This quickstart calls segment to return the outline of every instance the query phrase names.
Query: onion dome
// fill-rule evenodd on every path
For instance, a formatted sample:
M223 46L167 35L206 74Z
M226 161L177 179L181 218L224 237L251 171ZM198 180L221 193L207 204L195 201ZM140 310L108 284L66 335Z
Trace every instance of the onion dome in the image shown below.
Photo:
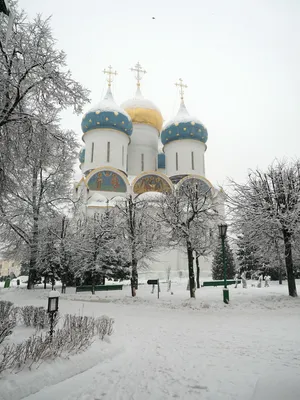
M131 117L132 123L136 123L145 124L149 125L153 127L160 133L163 123L163 118L161 113L157 106L153 102L149 100L144 98L142 94L139 86L138 85L135 97L126 101L121 105L129 115Z
M130 117L123 108L119 107L115 102L112 95L111 90L109 85L106 95L103 100L87 112L83 117L81 126L84 134L85 134L89 131L96 129L111 129L119 131L124 133L130 136L132 133L132 123Z
M158 156L158 169L165 169L165 154L163 153L159 153Z
M79 160L82 165L85 161L85 148L82 148L79 153Z
M178 140L189 139L197 140L206 143L208 136L207 131L205 127L197 118L190 116L182 99L179 110L175 118L169 121L164 125L163 130L161 134L161 140L164 145L172 141Z

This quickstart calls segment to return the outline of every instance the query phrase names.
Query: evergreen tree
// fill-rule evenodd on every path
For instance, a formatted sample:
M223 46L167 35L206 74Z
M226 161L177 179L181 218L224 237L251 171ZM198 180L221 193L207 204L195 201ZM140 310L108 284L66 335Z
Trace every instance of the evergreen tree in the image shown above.
M215 251L212 264L212 276L214 280L223 280L224 278L223 258L222 247L222 243L220 239L219 238L219 242ZM235 273L235 265L233 253L231 249L227 239L225 239L225 255L227 263L227 279L231 279L234 277Z
M237 258L239 262L241 272L245 271L251 273L260 269L262 265L262 261L260 256L258 255L259 250L252 241L243 234L238 237L237 244L238 248L237 253Z

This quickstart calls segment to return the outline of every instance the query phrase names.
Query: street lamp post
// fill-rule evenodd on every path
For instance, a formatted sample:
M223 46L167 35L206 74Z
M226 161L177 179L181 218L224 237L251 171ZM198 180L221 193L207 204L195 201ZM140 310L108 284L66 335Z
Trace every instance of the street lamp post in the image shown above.
M48 298L48 311L50 318L50 329L49 334L50 338L50 342L52 342L53 333L54 331L53 327L54 321L54 315L58 310L58 305L60 293L59 292L55 290L51 290L49 293Z
M219 234L221 238L222 242L222 254L223 262L224 280L223 299L224 303L227 304L229 303L229 291L227 287L227 263L225 249L225 241L227 230L227 224L221 224L218 226L219 230Z

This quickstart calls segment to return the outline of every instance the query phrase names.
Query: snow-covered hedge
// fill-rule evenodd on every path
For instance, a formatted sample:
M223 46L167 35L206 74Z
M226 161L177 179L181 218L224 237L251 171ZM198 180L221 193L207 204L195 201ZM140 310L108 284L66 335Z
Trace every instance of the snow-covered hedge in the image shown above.
M4 340L5 338L11 334L16 325L16 315L15 309L12 302L8 301L0 301L0 345Z
M44 307L24 306L19 309L19 314L24 325L30 327L28 326L33 327L37 329L44 329L48 327L49 325L49 316L45 308ZM55 313L54 318L54 325L56 325L58 321L59 315L58 317L58 313Z
M0 347L0 373L6 370L13 372L18 372L26 366L30 368L34 363L37 367L44 361L50 359L54 359L58 357L68 356L85 350L90 346L94 338L98 336L103 340L106 335L110 336L113 331L114 320L106 316L98 318L83 316L79 316L67 314L63 318L62 328L56 329L51 340L48 333L43 332L37 333L37 332L21 343L17 344L10 344ZM46 326L42 310L36 307L26 306L21 309L21 314L27 326L35 326L37 330Z

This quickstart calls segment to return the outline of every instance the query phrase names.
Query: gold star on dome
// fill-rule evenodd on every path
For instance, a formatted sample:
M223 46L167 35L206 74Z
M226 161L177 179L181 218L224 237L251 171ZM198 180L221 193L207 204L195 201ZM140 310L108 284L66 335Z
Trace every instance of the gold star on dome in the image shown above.
M129 69L134 72L135 72L135 79L137 80L137 84L138 88L140 86L140 82L143 74L146 74L146 70L142 69L142 67L138 61L134 68Z
M107 79L108 83L108 86L111 87L111 84L113 80L113 76L116 76L117 75L117 71L113 71L111 66L110 64L107 70L105 69L104 68L103 73L108 75Z
M184 89L188 87L186 84L183 84L183 81L180 77L179 79L179 83L175 83L176 86L179 87L180 97L183 102L184 99Z

